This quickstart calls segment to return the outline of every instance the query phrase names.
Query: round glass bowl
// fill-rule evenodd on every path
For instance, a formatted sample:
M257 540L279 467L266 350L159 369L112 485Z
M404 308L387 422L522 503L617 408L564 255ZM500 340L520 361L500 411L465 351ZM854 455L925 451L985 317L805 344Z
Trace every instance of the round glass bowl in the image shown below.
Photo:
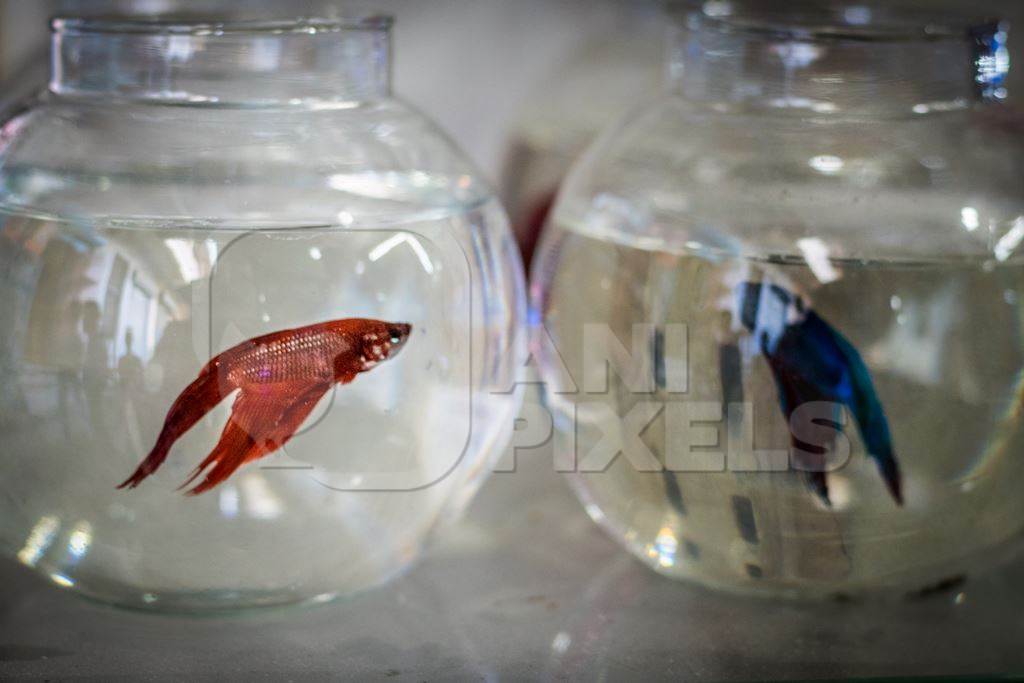
M54 71L49 90L4 124L0 136L0 374L1 539L3 550L65 587L120 604L157 609L202 610L321 600L377 584L410 565L433 530L462 510L509 439L520 395L511 390L512 368L522 363L524 296L520 261L500 205L467 161L435 127L390 93L390 21L384 18L217 23L65 19L53 22Z
M590 514L639 558L664 574L737 591L816 597L877 593L922 593L955 586L1014 546L1024 526L1022 301L1024 297L1024 201L1020 119L1006 104L1007 27L890 13L883 3L792 3L783 8L750 2L709 2L683 19L673 54L671 91L606 133L576 165L560 195L535 265L531 293L535 340L571 481Z

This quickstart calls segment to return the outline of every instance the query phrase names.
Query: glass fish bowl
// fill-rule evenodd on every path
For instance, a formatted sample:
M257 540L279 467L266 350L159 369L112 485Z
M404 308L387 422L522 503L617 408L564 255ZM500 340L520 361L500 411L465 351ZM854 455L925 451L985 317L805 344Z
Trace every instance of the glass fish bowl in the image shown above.
M684 14L673 42L670 84L664 93L603 135L577 163L558 198L534 267L530 293L532 338L556 424L559 463L592 517L636 556L662 574L738 592L824 599L875 596L921 596L954 588L1016 550L1024 524L1024 314L1024 206L1022 125L1006 90L1008 26L959 16L918 16L889 4L709 2Z
M101 599L139 608L193 611L325 600L381 583L410 565L432 533L463 509L510 438L520 395L512 390L511 369L523 363L525 298L520 260L501 207L470 163L436 127L390 92L390 20L382 16L327 20L219 21L60 19L53 21L53 74L47 91L24 106L0 128L0 459L0 548L61 586Z

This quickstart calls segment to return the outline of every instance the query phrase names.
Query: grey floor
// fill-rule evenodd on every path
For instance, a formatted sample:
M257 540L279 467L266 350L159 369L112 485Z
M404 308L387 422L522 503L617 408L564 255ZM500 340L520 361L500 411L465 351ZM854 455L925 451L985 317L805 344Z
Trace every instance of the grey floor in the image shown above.
M703 681L928 675L1024 673L1024 563L944 594L885 606L847 604L803 605L727 597L661 578L625 554L594 526L544 457L520 458L519 472L494 475L463 520L408 574L387 586L351 599L311 609L294 608L232 617L191 619L134 613L89 603L46 583L14 563L0 563L0 679L118 678L375 679L402 681L563 679L606 680L677 679Z

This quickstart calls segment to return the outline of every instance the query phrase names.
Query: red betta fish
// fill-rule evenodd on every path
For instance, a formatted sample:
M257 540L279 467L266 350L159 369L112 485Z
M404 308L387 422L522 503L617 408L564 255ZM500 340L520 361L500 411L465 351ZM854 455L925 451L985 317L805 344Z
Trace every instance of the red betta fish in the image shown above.
M359 374L392 357L401 349L411 332L411 325L367 319L342 319L271 333L245 341L214 357L200 372L198 377L178 397L170 408L155 446L133 474L117 488L134 488L159 468L178 439L226 397L238 390L227 423L216 446L191 474L181 488L187 487L206 470L205 479L189 491L192 496L210 490L225 480L242 465L272 453L288 442L324 395L335 383L348 384Z

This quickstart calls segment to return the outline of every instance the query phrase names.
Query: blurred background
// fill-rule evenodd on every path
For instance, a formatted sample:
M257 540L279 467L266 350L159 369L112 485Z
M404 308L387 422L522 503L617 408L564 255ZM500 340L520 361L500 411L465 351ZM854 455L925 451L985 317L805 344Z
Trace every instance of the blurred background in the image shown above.
M48 72L48 18L58 15L201 13L234 15L243 18L381 13L396 17L394 44L395 91L441 125L500 191L528 260L547 208L567 167L598 131L644 101L657 96L661 85L668 23L666 5L686 5L688 0L387 0L354 3L341 0L297 0L288 2L253 0L0 0L0 110L12 106L45 83ZM1024 58L1024 2L1017 0L891 0L938 13L951 9L1010 20L1012 62ZM1024 69L1011 69L1010 100L1021 98Z

